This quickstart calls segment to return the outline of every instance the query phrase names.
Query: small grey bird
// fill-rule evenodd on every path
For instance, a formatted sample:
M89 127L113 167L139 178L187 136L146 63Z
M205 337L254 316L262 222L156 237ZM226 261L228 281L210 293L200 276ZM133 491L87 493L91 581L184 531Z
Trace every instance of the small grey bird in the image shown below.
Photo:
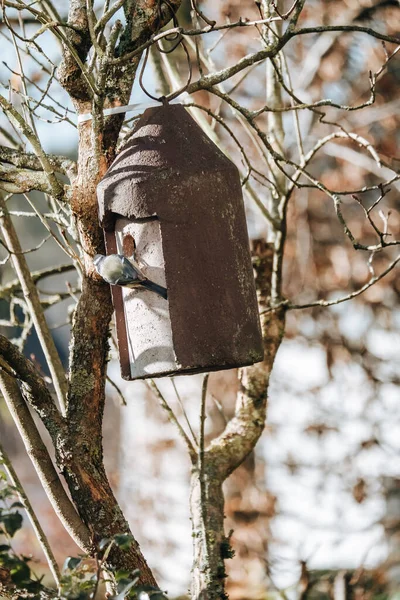
M98 273L105 281L111 285L118 285L130 288L138 288L142 287L159 295L167 300L167 289L148 279L142 272L139 266L135 262L120 254L113 254L105 256L100 254L96 254L93 259L93 263Z

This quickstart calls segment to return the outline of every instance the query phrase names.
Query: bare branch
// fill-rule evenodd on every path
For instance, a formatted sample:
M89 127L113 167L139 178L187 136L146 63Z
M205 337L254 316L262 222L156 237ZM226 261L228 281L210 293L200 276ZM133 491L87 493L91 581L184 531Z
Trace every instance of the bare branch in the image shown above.
M16 380L8 374L8 366L0 359L0 385L2 393L12 416L17 426L25 446L27 453L33 464L43 487L57 515L67 531L82 550L88 552L92 550L91 536L89 531L77 514L61 482L45 445L39 433L35 423L22 397Z
M241 59L235 64L231 66L203 77L191 84L187 90L189 94L193 93L202 89L208 89L232 77L243 70L256 63L268 58L272 58L293 38L300 35L333 31L361 32L386 42L400 44L400 39L396 37L386 35L369 28L352 25L350 26L326 26L306 28L297 30L290 26L286 30L280 37L276 39L275 44L271 47L246 56ZM299 14L297 11L302 3L299 3L296 10L296 14L293 22L298 18ZM184 30L180 33L184 34Z
M56 275L75 270L75 266L72 264L67 264L56 267L51 267L32 272L31 274L32 280L35 284L41 280L52 275ZM0 291L0 298L8 298L15 293L21 290L21 285L19 280L14 280L10 282L1 286Z
M19 167L17 168L6 168L2 165L0 165L0 188L8 193L15 194L19 194L35 190L50 194L52 193L52 189L48 181L46 174L42 171L33 171Z
M53 399L42 378L31 361L24 356L6 337L0 335L0 354L7 363L14 371L14 377L23 382L24 386L24 391L30 404L38 414L51 435L54 435L58 428L61 432L65 426L64 422L54 403Z
M97 22L95 26L94 30L96 34L101 32L112 17L124 4L127 0L117 0L109 9L104 12L102 16Z
M288 301L281 302L279 306L289 310L299 310L308 308L333 306L350 300L362 294L382 279L395 268L400 261L400 256L399 254L380 275L372 277L368 282L358 289L351 293L333 300L320 300L304 304L293 304ZM263 311L259 314L265 314L271 312L275 308L269 308Z
M395 36L386 35L368 27L352 25L345 26L337 25L330 26L318 26L298 29L292 32L291 37L316 33L333 32L347 32L352 33L361 32L380 40L396 44L400 44L400 38Z
M36 154L23 152L15 149L4 146L0 146L0 162L11 164L18 168L29 169L35 171L43 171L43 165ZM76 175L76 162L66 157L62 156L47 154L47 158L50 165L55 171L62 173L70 177Z
M190 457L193 462L197 457L197 453L190 439L182 427L173 411L166 400L164 396L161 392L158 387L153 380L148 381L150 382L145 381L147 386L155 395L158 399L162 408L166 411L168 418L176 427L180 436L184 442L187 448Z
M85 70L82 66L86 59L91 46L91 43L88 25L86 5L86 0L71 0L69 8L68 24L74 27L74 30L67 30L66 35L66 43L64 47L63 60L58 70L58 74L61 84L68 92L73 99L89 101L91 97L93 84L91 78L88 82L88 76L85 77Z
M213 87L232 77L238 73L254 64L276 55L280 51L290 38L288 34L284 35L276 43L272 49L258 51L258 52L247 55L231 66L207 75L189 85L187 91L190 95L191 94L202 89L210 90Z
M174 389L177 399L181 409L185 420L192 437L193 441L196 447L198 443L197 439L193 430L185 408L183 402L176 385L174 376L173 378L172 376L171 381L172 385Z
M200 409L199 428L199 441L198 464L200 483L201 488L204 488L205 464L205 430L206 410L207 390L208 386L209 374L208 373L203 376L203 379ZM203 502L204 509L207 503Z
M49 185L52 191L52 195L60 200L64 199L64 188L55 176L53 167L42 147L38 138L34 132L19 113L4 97L0 95L0 105L8 115L11 121L20 132L30 142L39 161L48 179Z
M47 361L59 402L62 409L65 405L65 400L67 392L67 384L63 367L52 337L45 319L39 296L29 270L25 257L22 253L22 249L6 205L4 199L0 197L0 208L2 212L0 218L0 222L4 238L8 248L13 252L12 257L13 265L21 284L21 288L24 294L38 336Z

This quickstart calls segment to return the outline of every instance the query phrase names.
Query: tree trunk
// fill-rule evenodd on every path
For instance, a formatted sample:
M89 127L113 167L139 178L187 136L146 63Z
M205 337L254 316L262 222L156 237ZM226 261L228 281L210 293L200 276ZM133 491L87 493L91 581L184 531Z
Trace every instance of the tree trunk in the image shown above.
M229 557L230 548L229 542L224 533L224 500L221 481L210 470L201 475L199 468L193 468L191 477L190 500L190 506L192 518L193 560L191 591L191 599L196 600L214 600L227 598L225 591L225 572L224 559Z

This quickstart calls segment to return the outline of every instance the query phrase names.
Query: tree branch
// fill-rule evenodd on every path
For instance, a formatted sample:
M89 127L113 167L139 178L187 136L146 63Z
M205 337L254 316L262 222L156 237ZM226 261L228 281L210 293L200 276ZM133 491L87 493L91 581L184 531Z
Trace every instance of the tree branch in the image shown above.
M192 462L196 461L197 453L192 442L179 422L179 421L163 395L153 379L145 383L149 390L157 397L159 401L161 406L166 413L170 422L176 427L181 438L185 444Z
M54 275L63 274L63 273L75 270L75 266L72 264L65 264L57 267L51 267L32 272L31 275L32 280L35 284L42 279ZM8 299L12 295L21 290L21 286L20 281L17 279L1 286L0 291L0 298Z
M350 32L361 32L380 40L396 44L400 44L400 38L383 34L370 28L352 25L348 26L325 26L296 29L289 26L280 38L276 38L274 46L248 55L239 60L236 64L205 76L194 82L188 87L187 92L191 94L202 89L209 89L230 78L245 69L268 58L272 58L293 38L299 35L337 31Z
M350 300L362 294L382 279L398 265L400 261L400 255L395 258L383 272L376 276L371 277L365 284L353 292L344 296L331 300L316 300L318 301L302 304L297 304L286 301L280 303L279 307L283 307L287 310L299 310L309 308L333 306ZM271 312L274 308L267 308L260 313L265 314Z
M171 0L166 3L164 2L160 3L160 12L157 1L154 3L147 0L127 0L124 8L127 21L126 31L121 43L119 55L124 54L146 42L152 34L160 29L170 21L173 15L172 11L176 12L180 6L182 0Z
M25 152L4 146L0 146L0 162L14 165L16 167L37 171L43 171L43 166L36 154ZM66 157L62 156L47 154L47 158L50 165L55 171L65 174L71 179L76 176L76 162Z
M1 189L8 193L17 194L27 193L31 191L36 190L51 195L52 193L52 189L48 181L46 174L42 171L33 171L19 167L15 168L6 168L2 165L0 165L0 185Z
M68 17L68 24L74 27L74 30L67 30L65 35L69 43L64 45L63 60L58 70L58 74L60 82L73 99L81 101L90 101L92 93L84 76L81 65L85 63L91 44L87 17L86 0L71 0ZM77 63L75 53L79 57L81 64Z
M291 32L291 37L316 33L333 32L345 32L354 33L359 32L364 33L379 40L396 44L400 44L400 37L388 35L378 32L371 28L353 25L344 26L336 25L330 26L316 26L298 29Z
M4 336L0 334L0 354L15 373L15 377L23 382L23 389L29 403L35 410L40 417L53 439L57 437L57 433L65 430L65 424L63 419L54 403L53 399L45 383L32 362L28 359Z
M235 64L231 66L207 75L192 83L188 86L187 91L189 95L202 89L209 89L232 77L243 70L257 63L274 56L280 51L291 37L287 32L278 40L273 48L266 50L264 49L246 56L241 59Z
M67 384L63 367L45 318L38 293L34 283L17 235L6 205L6 203L0 194L0 207L1 211L0 220L0 224L8 250L12 252L11 258L14 268L19 279L24 296L47 362L50 371L61 409L64 409L67 392Z
M57 515L67 531L82 550L88 552L92 550L91 536L87 528L82 522L65 491L45 445L26 404L22 397L16 380L8 374L9 367L0 358L0 387L5 400L22 438L28 455L32 462L45 491Z
M62 185L55 176L53 167L42 147L38 138L35 133L20 114L4 97L0 95L0 105L8 115L11 121L16 128L31 144L44 172L45 172L54 197L60 200L64 200L64 190Z

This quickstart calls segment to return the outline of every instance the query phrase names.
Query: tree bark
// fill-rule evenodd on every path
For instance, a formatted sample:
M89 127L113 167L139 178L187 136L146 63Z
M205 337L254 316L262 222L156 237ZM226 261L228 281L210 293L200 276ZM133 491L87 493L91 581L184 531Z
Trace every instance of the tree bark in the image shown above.
M227 598L225 591L225 580L226 576L224 559L229 558L230 548L229 542L224 533L224 499L221 480L209 468L202 474L198 468L193 468L191 477L190 496L190 508L192 520L193 554L193 561L191 587L191 598L195 600L222 599Z

